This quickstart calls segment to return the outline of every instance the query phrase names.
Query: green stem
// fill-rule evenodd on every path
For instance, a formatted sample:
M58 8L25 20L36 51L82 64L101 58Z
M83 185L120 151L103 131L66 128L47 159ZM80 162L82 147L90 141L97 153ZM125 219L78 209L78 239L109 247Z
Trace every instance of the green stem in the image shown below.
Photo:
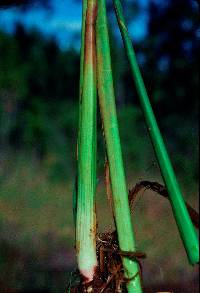
M96 249L96 217L94 200L96 191L96 55L95 38L96 0L84 0L83 7L87 7L85 19L85 38L82 43L84 55L84 61L81 66L82 86L80 104L80 114L78 148L78 189L77 210L76 233L76 244L78 263L79 269L85 283L92 282L97 264Z
M179 186L168 154L160 131L149 100L139 67L136 58L131 39L129 35L124 16L122 6L120 0L113 0L116 12L119 25L130 64L136 87L140 100L141 105L152 142L160 167L162 175L169 193L170 200L173 210L174 214L189 260L191 264L195 264L199 262L199 243L196 232L193 225L188 212Z
M79 91L79 132L81 128L80 126L81 120L81 102L83 85L84 69L84 60L85 42L85 27L86 17L87 5L87 1L83 1L82 10L82 21L81 40L80 61L80 72ZM73 214L75 226L76 226L77 210L77 174L76 176L73 192ZM80 134L77 136L80 137Z
M87 1L83 1L82 14L82 23L81 40L81 44L80 61L80 87L79 91L80 97L81 99L83 86L84 70L84 65L85 47L85 35L86 19L87 5Z
M136 251L135 243L128 200L128 195L125 178L119 134L114 91L111 65L110 50L106 11L105 0L98 0L97 35L97 60L98 68L97 72L98 76L98 90L100 106L104 129L110 170L111 183L112 187L114 209L120 249L123 251L128 251L132 252ZM138 273L138 266L137 262L133 261L126 257L123 257L123 263L126 277L130 279L127 285L128 293L142 292L140 280Z

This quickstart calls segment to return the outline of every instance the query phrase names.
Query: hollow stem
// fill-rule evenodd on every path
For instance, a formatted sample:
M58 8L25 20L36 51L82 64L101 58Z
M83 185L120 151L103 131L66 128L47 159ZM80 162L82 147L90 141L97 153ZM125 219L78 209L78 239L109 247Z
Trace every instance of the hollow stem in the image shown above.
M120 0L113 0L119 25L124 44L130 65L143 112L155 152L161 171L164 180L168 191L176 222L190 262L191 264L195 264L199 262L199 243L197 235L191 220L188 212L179 186L176 177L175 173L173 168L167 151L160 131L145 87L144 83L137 61L133 46L127 27L123 13L122 6Z
M89 283L93 280L97 264L96 249L96 217L94 200L96 191L96 66L95 25L97 5L96 4L96 0L83 0L83 21L85 18L83 33L86 37L82 39L82 55L84 51L84 56L82 56L81 69L80 92L81 92L80 105L79 137L78 140L78 188L77 209L76 232L76 244L78 263L79 269L85 283Z
M111 65L110 50L108 31L105 0L98 0L98 10L97 25L96 29L97 33L97 61L98 89L100 108L103 122L108 158L110 169L111 185L112 187L115 218L117 228L119 244L121 250L124 251L134 252L136 249L131 220L131 218L128 200L128 195L124 171L118 125L116 110L114 90L113 85L113 81ZM127 283L127 288L129 293L142 292L139 274L138 273L138 263L126 257L123 257L123 264L125 273L125 277L129 279Z

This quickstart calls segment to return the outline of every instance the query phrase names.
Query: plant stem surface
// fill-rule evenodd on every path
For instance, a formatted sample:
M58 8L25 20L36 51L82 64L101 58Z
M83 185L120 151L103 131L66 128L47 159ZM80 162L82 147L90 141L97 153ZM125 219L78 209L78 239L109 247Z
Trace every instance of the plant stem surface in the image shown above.
M95 42L96 38L95 29L97 6L96 0L83 0L83 23L82 38L81 61L80 96L80 111L78 147L78 187L77 210L76 233L76 246L79 269L85 283L93 281L94 276L97 265L96 248L96 219L95 202L94 202L96 191L96 110L97 106L96 99L96 49Z
M189 260L191 264L195 264L199 262L199 243L198 238L185 204L178 182L167 151L160 131L145 87L144 83L137 61L133 46L127 27L123 13L122 6L120 0L113 0L119 25L124 43L126 51L130 64L140 101L148 129L155 152L160 168L162 175L169 193L170 200L178 228L188 256Z
M111 64L109 39L108 32L105 0L99 0L98 3L97 32L97 59L98 89L100 108L103 122L110 172L115 218L117 228L119 244L121 250L124 251L134 252L136 249L131 220L130 209L129 207L128 196L124 171L118 125L116 110ZM127 282L127 289L129 293L137 293L142 292L139 273L138 275L138 265L136 261L134 261L127 257L123 257L123 264L125 273L125 277L129 279Z

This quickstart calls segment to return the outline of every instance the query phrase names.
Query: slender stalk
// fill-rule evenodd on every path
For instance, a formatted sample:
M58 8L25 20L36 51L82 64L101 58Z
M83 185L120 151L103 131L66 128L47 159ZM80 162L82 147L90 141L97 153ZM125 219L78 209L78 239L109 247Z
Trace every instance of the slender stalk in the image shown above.
M106 10L105 0L98 0L98 10L97 25L96 29L97 33L97 60L98 90L100 106L104 129L107 149L108 158L110 169L110 173L113 196L114 211L120 248L123 251L127 251L134 252L136 249L131 220L125 176L120 142L116 109L111 64L109 39L108 32ZM138 264L126 257L123 257L123 263L126 277L130 280L127 285L128 293L142 292L140 280L138 273Z
M86 19L87 5L87 1L83 1L82 8L82 21L81 40L80 61L80 72L79 91L79 131L78 138L80 138L81 120L81 106L82 92L83 86L84 68L84 64L85 46L85 25ZM73 214L75 226L76 226L77 210L77 174L76 176L73 192ZM78 157L77 155L77 159L78 161ZM78 170L78 165L77 168Z
M136 87L140 100L141 105L149 132L154 149L159 163L162 175L169 193L170 200L181 237L183 241L189 260L191 264L195 264L199 262L199 242L194 227L190 218L179 186L168 154L160 131L150 103L138 64L136 58L131 39L129 35L124 16L122 6L120 0L113 0L116 12L119 25L130 64Z
M94 199L96 191L96 59L95 34L96 4L96 0L83 0L83 7L86 7L86 15L83 13L83 19L85 18L85 38L83 41L82 46L84 46L84 61L81 62L81 76L80 87L82 87L80 105L80 114L78 148L78 189L77 210L76 233L76 244L78 263L79 269L85 283L92 282L97 264L96 249L96 217Z
M84 66L85 48L85 33L86 21L87 5L87 1L85 1L83 0L82 9L82 23L81 40L81 44L80 61L80 87L79 91L80 97L81 99L82 93L83 84L84 74Z

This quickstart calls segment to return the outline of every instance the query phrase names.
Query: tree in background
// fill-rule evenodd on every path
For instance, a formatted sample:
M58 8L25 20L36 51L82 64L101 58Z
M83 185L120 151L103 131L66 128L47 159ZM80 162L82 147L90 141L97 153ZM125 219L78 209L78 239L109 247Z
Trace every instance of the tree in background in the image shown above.
M21 149L36 149L37 154L43 157L47 153L52 152L63 153L66 148L76 141L77 113L79 74L79 53L74 49L61 50L56 42L52 39L46 39L36 31L27 31L22 25L18 24L13 36L0 33L0 86L0 112L1 126L0 131L1 145L4 150L10 146ZM145 39L135 44L137 55L141 65L143 76L161 127L167 136L170 145L176 154L188 154L189 158L196 148L197 127L196 119L197 115L198 73L197 53L199 48L198 37L198 9L197 2L187 0L169 1L163 4L155 1L149 1L149 15L148 32ZM140 108L123 48L117 39L115 32L111 31L111 37L112 57L115 83L119 108L124 105L134 104L135 109ZM140 12L139 1L127 1L126 16L130 23L132 17ZM18 4L14 1L1 1L1 5ZM31 3L35 3L38 1L24 1L25 7L29 8ZM126 116L130 116L132 112L128 109ZM122 136L127 131L122 129ZM111 22L113 16L110 9ZM132 146L136 142L132 140Z
M163 118L163 115L172 115L177 112L181 115L185 116L185 114L195 116L197 113L197 109L198 67L198 61L197 63L199 44L197 35L198 25L198 9L196 6L194 1L186 0L170 1L163 6L157 4L153 1L150 2L149 39L147 45L148 50L152 52L149 59L147 53L147 72L152 78L152 85L151 92L159 110L158 112Z
M69 113L63 110L69 108L68 104L78 101L78 87L77 87L79 76L79 54L73 49L69 49L65 52L61 51L54 39L46 40L36 31L27 32L22 25L18 24L13 37L2 32L0 36L0 50L1 56L0 65L1 69L0 76L0 89L1 135L1 146L4 145L4 150L10 145L15 148L25 149L36 148L40 154L44 154L55 146L54 141L51 139L55 137L56 144L61 143L64 132L69 131L69 136L74 135L76 123L76 116L72 117L73 110ZM72 118L73 122L70 122Z
M163 130L167 135L167 139L172 150L176 155L177 165L180 170L198 176L198 162L198 131L197 127L198 107L199 75L198 60L199 44L198 35L199 25L198 21L199 13L197 2L188 0L182 0L174 1L170 0L162 6L157 4L153 1L150 2L149 36L146 45L145 50L147 59L144 70L144 76L147 81L150 94L151 95L156 113ZM194 170L190 165L191 160L195 166Z

